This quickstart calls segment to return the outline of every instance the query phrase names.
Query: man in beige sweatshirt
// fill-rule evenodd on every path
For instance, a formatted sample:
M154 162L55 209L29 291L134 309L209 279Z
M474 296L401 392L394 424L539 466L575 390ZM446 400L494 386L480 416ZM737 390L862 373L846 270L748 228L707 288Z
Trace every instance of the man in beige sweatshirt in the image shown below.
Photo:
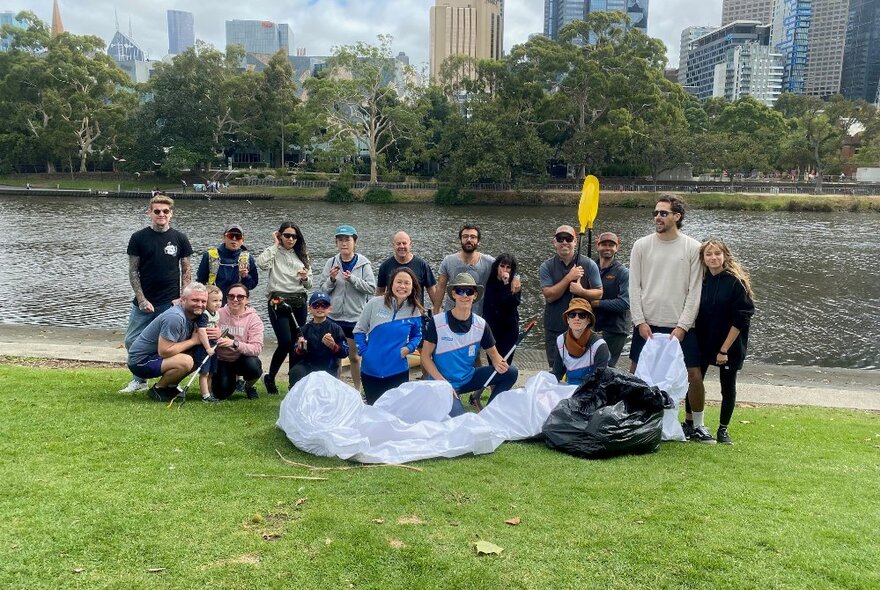
M668 334L667 338L677 338L681 344L689 380L688 399L692 413L692 426L686 422L685 433L691 440L713 444L715 440L703 424L705 397L700 369L700 352L693 328L699 308L703 274L703 268L699 258L700 242L680 232L685 214L684 203L672 195L663 195L658 199L653 212L655 232L636 241L631 252L629 283L631 312L634 329L630 354L631 372L635 372L641 350L647 340L660 334Z

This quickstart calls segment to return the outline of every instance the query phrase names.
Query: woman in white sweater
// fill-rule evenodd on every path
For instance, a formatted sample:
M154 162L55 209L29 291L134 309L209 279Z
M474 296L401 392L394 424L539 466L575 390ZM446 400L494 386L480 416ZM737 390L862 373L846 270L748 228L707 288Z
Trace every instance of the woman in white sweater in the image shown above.
M258 269L269 272L268 287L268 315L279 345L273 354L268 373L263 376L264 384L268 393L278 394L275 378L286 356L291 368L295 363L296 357L294 352L301 326L306 323L307 303L308 290L312 287L310 262L305 240L299 227L291 221L284 221L278 231L273 233L273 245L263 251L257 258Z

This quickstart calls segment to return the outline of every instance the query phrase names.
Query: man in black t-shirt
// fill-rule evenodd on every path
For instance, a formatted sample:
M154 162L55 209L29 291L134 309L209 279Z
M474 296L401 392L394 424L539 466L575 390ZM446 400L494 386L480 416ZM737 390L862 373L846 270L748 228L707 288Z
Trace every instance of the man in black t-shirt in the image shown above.
M422 288L422 302L424 306L424 295L428 294L429 302L428 308L432 307L437 291L437 281L429 264L422 258L413 254L411 237L404 231L398 231L392 238L393 255L382 262L378 270L377 286L375 291L375 295L383 295L389 286L389 281L393 271L400 267L409 268L415 275L419 281Z
M192 248L186 235L170 227L174 204L173 199L158 191L150 201L148 211L150 226L137 231L131 236L127 250L129 261L129 279L134 293L124 345L128 349L140 333L160 314L172 306L172 302L180 297L181 289L191 282L191 262ZM147 389L146 381L134 375L132 379L119 393L130 393Z

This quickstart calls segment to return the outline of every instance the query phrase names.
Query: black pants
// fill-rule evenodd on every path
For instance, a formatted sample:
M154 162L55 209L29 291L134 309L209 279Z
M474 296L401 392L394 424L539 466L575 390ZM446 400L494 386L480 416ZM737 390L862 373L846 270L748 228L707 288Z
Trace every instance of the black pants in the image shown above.
M271 360L268 374L273 381L286 357L289 361L289 371L293 368L298 360L294 352L296 341L300 333L297 324L301 326L305 324L307 319L307 312L306 305L294 305L291 300L287 300L287 306L278 307L277 311L270 298L268 306L268 317L278 342L278 347L274 352Z
M251 356L240 356L236 361L222 361L218 360L217 366L217 370L213 377L212 386L214 396L220 399L226 399L230 397L235 390L238 376L240 376L247 382L253 381L259 378L262 373L262 366L259 357Z
M719 367L720 382L722 399L719 424L725 426L729 426L735 406L736 400L736 382L738 370L730 368ZM703 365L701 368L701 376L705 378L709 365ZM690 402L686 398L686 412L691 414Z
M371 376L361 372L361 378L365 396L366 404L372 405L387 391L401 385L409 380L409 371L408 370L398 374L383 378Z
M320 371L326 372L334 377L338 377L338 366L334 371L327 368L326 363L322 364L311 363L307 361L300 361L291 368L289 372L289 387L293 387L299 380L312 373Z

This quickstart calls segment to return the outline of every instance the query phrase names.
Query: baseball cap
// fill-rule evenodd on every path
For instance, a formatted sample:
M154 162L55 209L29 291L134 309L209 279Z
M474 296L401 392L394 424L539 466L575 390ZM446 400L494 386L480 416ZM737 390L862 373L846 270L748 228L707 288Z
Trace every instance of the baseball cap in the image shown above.
M312 294L309 299L308 304L309 306L313 306L316 302L322 301L330 305L331 303L331 296L325 292L317 291Z
M335 232L335 236L350 236L357 237L357 233L354 227L350 225L341 225L336 228Z
M235 232L242 234L244 233L241 227L238 223L231 223L225 228L224 233Z
M555 229L554 235L557 235L561 233L567 234L573 237L577 235L573 227L569 225L561 225Z
M619 237L615 233L611 232L604 232L599 235L597 240L597 244L601 243L605 241L610 241L615 243L619 245Z

